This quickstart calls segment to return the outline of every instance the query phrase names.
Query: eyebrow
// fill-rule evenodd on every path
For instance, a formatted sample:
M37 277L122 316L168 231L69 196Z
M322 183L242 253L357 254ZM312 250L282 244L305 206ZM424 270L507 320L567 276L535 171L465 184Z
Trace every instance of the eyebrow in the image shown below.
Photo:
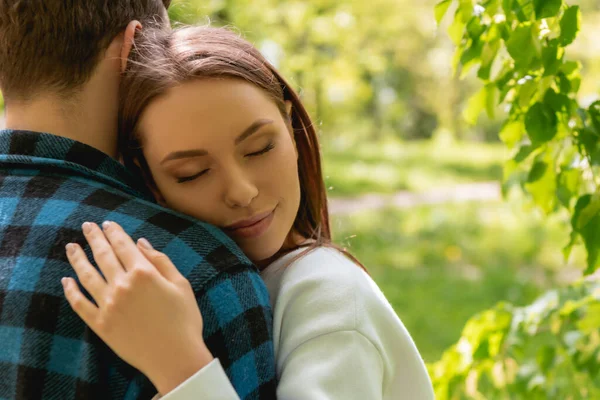
M208 154L207 150L201 149L192 149L190 150L176 151L169 154L159 163L163 164L169 161L178 159L195 157L204 156ZM271 124L275 121L268 119L259 119L252 124L238 136L235 140L235 145L239 144L248 138L255 133L262 127L269 124Z

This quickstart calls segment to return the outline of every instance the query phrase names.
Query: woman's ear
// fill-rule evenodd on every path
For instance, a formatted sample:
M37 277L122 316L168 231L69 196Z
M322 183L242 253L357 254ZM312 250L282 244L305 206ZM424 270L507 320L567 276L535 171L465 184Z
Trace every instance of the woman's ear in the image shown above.
M134 42L136 32L141 31L142 27L141 22L134 20L129 23L126 28L124 32L124 37L122 45L120 57L121 59L121 73L125 72L129 56L131 52Z
M141 173L146 184L149 189L154 197L156 202L163 207L168 207L167 203L164 197L161 192L158 188L154 180L151 176L145 176L147 175L138 158L135 158L133 161L134 163Z

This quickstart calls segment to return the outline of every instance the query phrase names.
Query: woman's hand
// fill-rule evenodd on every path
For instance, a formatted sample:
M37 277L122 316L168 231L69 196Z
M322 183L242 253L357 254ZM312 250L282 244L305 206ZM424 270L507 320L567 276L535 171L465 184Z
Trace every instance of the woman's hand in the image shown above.
M97 303L97 307L82 294L73 278L62 278L65 296L73 309L92 330L121 358L145 374L163 395L171 391L206 365L213 359L202 338L203 321L190 284L179 272L167 256L153 249L145 239L140 239L136 245L116 222L104 222L102 231L95 223L85 223L82 228L102 275L92 265L81 247L76 244L67 244L67 256L81 283Z

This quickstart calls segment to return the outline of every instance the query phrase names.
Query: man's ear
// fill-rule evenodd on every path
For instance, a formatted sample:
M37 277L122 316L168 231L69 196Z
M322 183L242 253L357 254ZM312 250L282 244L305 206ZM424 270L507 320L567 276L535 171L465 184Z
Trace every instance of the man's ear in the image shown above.
M132 49L134 42L136 32L142 30L142 26L139 21L133 20L127 26L124 32L124 36L120 54L121 62L121 74L125 71L127 65L128 59Z

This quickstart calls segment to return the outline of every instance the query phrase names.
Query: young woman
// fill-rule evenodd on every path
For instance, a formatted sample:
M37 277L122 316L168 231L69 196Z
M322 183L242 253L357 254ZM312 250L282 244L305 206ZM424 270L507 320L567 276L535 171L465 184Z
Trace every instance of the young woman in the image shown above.
M278 397L282 399L433 399L433 393L425 366L407 330L365 269L349 254L332 244L326 196L321 170L319 146L315 129L297 94L253 46L228 30L208 27L191 27L169 32L149 32L139 38L124 75L120 122L125 163L142 174L159 203L222 228L259 268L269 290L274 312L274 337L278 378ZM99 307L86 300L72 279L63 279L66 296L74 309L115 352L140 370L156 369L162 360L154 356L159 346L173 351L160 352L161 356L195 360L195 371L165 371L165 375L180 377L173 385L159 394L165 399L217 398L222 399L251 398L257 394L234 393L218 360L213 360L201 337L190 344L178 342L178 333L202 330L202 319L184 279L167 257L151 248L152 238L141 239L136 243L113 221L100 227L86 222L84 232L103 274L112 276L106 283L77 244L68 245L68 259ZM126 332L143 328L147 333L147 340L133 342ZM102 289L89 290L85 282L95 281Z

